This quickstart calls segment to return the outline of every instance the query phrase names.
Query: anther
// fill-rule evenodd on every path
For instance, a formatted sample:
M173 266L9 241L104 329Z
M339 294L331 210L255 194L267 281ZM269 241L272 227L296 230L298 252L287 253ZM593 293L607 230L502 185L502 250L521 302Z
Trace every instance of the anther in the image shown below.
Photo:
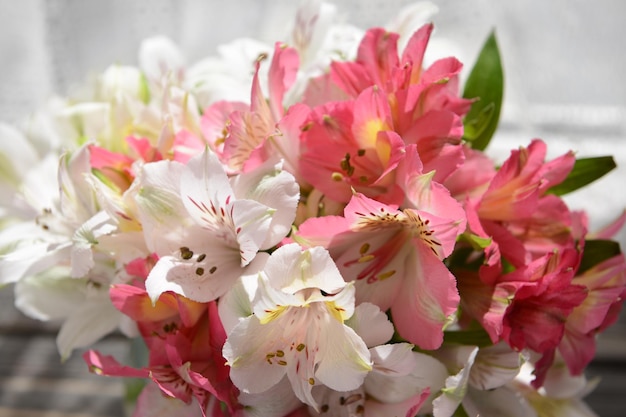
M198 256L197 261L197 262L201 262L206 258L206 254L202 254Z
M204 268L198 267L195 271L196 275L201 276L204 274Z
M180 247L181 259L188 260L192 258L194 253L187 247Z
M365 255L359 258L357 262L360 263L368 262L374 259L375 257L375 255L371 254L367 255Z
M378 275L377 278L381 281L391 277L392 276L396 273L396 270L391 270L386 272L385 272Z

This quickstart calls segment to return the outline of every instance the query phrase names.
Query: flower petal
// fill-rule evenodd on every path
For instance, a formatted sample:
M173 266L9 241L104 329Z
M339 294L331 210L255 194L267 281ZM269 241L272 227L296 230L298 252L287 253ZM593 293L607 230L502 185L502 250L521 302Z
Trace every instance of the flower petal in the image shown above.
M65 359L69 357L73 349L85 347L92 344L115 329L119 325L121 317L121 313L114 308L109 299L107 289L102 289L96 297L86 299L63 324L57 336L56 343L62 358Z
M406 279L391 309L393 320L399 333L410 342L415 344L424 349L437 349L443 341L443 330L450 323L451 317L457 309L460 298L456 288L456 282L455 278L438 257L426 248L417 247L414 256L407 257L406 270L411 271L412 279Z
M320 334L318 354L320 358L315 376L323 384L336 391L349 391L357 388L362 384L367 373L372 370L372 365L369 351L361 338L352 329L333 319L329 319L324 324L323 330Z
M390 340L393 335L394 329L392 324L385 313L381 311L379 307L370 303L364 302L355 307L355 313L344 323L350 327L361 337L368 347L372 347L384 344Z
M251 199L275 210L272 217L269 233L260 249L268 249L279 243L291 230L300 196L299 187L294 178L290 173L283 171L280 165L267 163L252 171L237 175L232 181L232 185L236 198L242 198Z

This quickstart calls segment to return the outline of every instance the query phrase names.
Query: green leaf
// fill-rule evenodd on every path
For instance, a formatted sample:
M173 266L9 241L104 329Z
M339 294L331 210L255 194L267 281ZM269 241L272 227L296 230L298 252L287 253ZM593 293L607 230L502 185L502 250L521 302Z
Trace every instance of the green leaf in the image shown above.
M580 274L600 263L621 253L621 249L618 242L610 240L586 240L582 260L577 273Z
M461 237L471 244L474 249L478 251L482 250L489 246L492 242L492 238L484 238L474 234L468 232L461 235Z
M578 189L600 178L615 168L616 164L612 156L603 156L601 157L585 158L577 159L571 172L563 182L550 188L547 192L556 195L563 195Z
M467 413L462 405L459 405L452 417L469 417Z
M454 331L444 331L444 343L449 344L457 344L484 347L492 345L492 342L489 336L484 329L480 328L480 329Z
M464 119L464 139L469 142L473 148L481 150L485 149L495 132L498 125L504 90L504 77L499 50L494 32L492 31L487 39L467 80L463 94L463 98L477 99Z

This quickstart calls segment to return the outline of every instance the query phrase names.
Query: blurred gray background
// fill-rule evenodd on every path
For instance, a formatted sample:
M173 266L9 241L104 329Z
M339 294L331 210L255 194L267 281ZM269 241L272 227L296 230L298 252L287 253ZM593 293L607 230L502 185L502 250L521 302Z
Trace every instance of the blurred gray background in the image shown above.
M506 84L505 101L500 129L488 150L497 158L504 159L510 150L539 137L547 141L552 157L573 149L582 157L612 154L620 167L599 181L567 197L572 208L585 209L590 213L592 229L601 227L626 208L626 50L626 0L527 0L513 1L491 0L434 0L441 10L433 19L437 29L431 41L433 52L456 56L470 68L489 31L495 28L503 56ZM139 44L145 37L166 34L180 46L190 64L216 52L216 46L241 36L250 36L269 42L284 39L299 1L283 0L0 0L0 121L17 123L54 94L65 94L86 80L89 74L102 71L111 63L136 64ZM102 396L118 397L119 391L106 392L108 385L93 389L101 394L70 393L58 381L77 381L81 384L103 384L102 379L86 379L80 358L72 358L74 365L59 367L53 342L54 328L43 327L47 335L37 342L26 334L34 328L10 307L10 289L2 291L0 315L0 376L0 415L11 407L25 407L42 412L20 416L69 415L91 416L118 415L120 406L104 401ZM591 401L601 415L625 415L623 396L625 383L626 329L624 320L601 338L595 372L606 378ZM345 21L364 28L387 23L408 0L335 0ZM626 249L626 233L624 229L617 238ZM44 414L48 408L60 410L61 414ZM36 389L45 397L29 395ZM29 354L25 346L37 348Z

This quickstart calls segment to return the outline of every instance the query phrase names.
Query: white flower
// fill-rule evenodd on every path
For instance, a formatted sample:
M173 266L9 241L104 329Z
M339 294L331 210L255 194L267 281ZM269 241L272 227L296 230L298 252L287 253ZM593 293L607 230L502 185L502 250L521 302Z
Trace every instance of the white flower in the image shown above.
M457 373L448 377L445 382L445 387L441 389L441 393L433 402L433 415L436 417L448 417L452 416L465 397L467 390L471 368L473 364L479 349L473 346L461 346L444 353L452 354L449 360L453 365L448 368L455 367L460 368Z
M137 67L122 65L110 65L102 74L100 78L100 96L105 101L109 101L114 100L116 96L121 95L147 102L149 98L149 93L147 81L142 73Z
M521 354L513 350L505 343L502 342L495 345L483 348L479 350L471 369L469 380L469 384L475 388L481 390L491 390L500 387L513 380L519 372L523 362L523 358Z
M276 385L286 374L297 397L317 409L318 405L312 395L312 388L320 384L337 391L350 391L361 386L366 375L372 368L370 354L364 341L344 322L354 314L354 286L344 281L326 250L319 246L303 251L298 244L289 244L279 248L271 255L258 279L259 285L252 304L254 314L241 320L230 333L222 351L231 368L231 378L236 386L246 393L260 393Z
M203 153L189 160L187 165L169 161L146 164L133 187L137 193L136 201L148 248L161 257L146 280L146 289L154 302L162 292L172 291L200 302L213 300L226 293L247 270L254 270L263 265L260 260L255 261L259 250L268 249L284 238L294 218L299 192L297 185L290 174L272 168L261 174L255 172L249 175L257 176L257 181L240 180L252 188L246 191L235 181L235 188L231 185L222 165L210 150L206 149Z

